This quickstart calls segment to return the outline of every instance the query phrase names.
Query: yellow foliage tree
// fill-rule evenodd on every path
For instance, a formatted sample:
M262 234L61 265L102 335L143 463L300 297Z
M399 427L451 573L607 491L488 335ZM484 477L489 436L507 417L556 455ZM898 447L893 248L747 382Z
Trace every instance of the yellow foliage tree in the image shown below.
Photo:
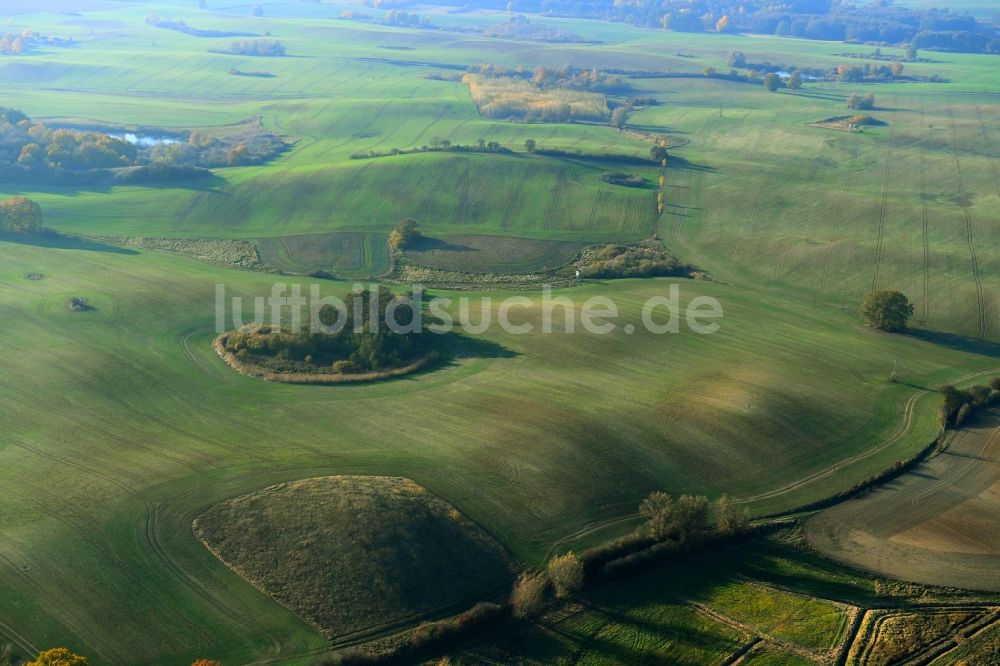
M61 647L47 650L39 653L35 660L27 663L26 666L89 666L89 662L87 658L77 654L73 653L66 648Z
M729 23L729 19L728 15L723 15L716 23L716 28L717 32L723 32Z

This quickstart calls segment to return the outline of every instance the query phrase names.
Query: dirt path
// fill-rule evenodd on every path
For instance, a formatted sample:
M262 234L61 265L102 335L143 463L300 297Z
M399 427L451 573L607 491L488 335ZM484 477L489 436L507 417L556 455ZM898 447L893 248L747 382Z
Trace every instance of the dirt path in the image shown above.
M804 535L814 547L836 560L888 576L929 584L996 591L1000 589L1000 487L1000 409L993 408L982 412L956 434L947 450L918 466L911 472L862 497L839 504L815 515L804 524Z

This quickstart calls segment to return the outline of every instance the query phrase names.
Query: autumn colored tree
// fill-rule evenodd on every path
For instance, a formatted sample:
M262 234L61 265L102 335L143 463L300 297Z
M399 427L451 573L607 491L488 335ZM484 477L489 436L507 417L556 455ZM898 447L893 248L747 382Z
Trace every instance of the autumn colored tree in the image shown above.
M66 648L62 647L47 650L39 653L35 660L29 662L24 666L89 666L89 662L87 658L71 652Z
M391 248L398 250L404 248L418 240L422 237L419 227L416 221L410 218L407 218L400 221L395 228L390 234L389 239L389 244Z
M716 69L710 66L706 66L703 71L704 75L705 76L710 78L716 75L717 71Z
M544 609L548 601L547 596L550 583L545 575L525 573L519 577L514 586L510 600L513 616L520 618L533 618L540 614Z
M199 659L193 662L191 666L223 666L221 662L215 660L207 659Z
M584 580L584 571L583 564L572 551L562 555L554 557L547 565L547 574L557 598L563 599L571 597L582 588Z
M861 306L860 310L868 325L877 329L890 332L899 331L906 328L908 320L913 314L914 308L905 295L896 290L876 289L868 293Z
M717 21L715 27L717 32L723 32L729 24L730 19L728 15L724 15Z
M38 232L42 226L42 212L38 204L24 196L15 196L0 203L0 229L17 234L29 234Z

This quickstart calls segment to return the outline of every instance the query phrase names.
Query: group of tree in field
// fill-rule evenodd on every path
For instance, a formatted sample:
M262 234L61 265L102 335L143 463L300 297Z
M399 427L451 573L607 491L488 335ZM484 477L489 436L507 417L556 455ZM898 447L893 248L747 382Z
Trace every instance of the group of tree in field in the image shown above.
M577 90L561 87L542 87L525 78L506 76L492 76L481 74L465 74L461 80L469 86L470 93L480 112L485 118L516 120L527 122L547 122L560 123L578 121L607 122L610 118L610 110L605 94Z
M275 135L266 131L257 123L248 123L238 131L219 136L209 135L199 132L175 133L149 145L134 143L104 131L78 129L69 127L55 128L33 121L25 114L15 109L0 107L0 176L13 180L25 179L59 181L77 174L113 172L131 167L198 167L205 168L258 163L265 161L287 148L287 144ZM178 171L179 176L200 175L197 171ZM157 173L141 173L128 172L124 174L154 177ZM149 133L156 134L166 131L149 128ZM128 133L122 129L122 138Z
M943 399L940 415L940 420L943 426L961 426L976 409L1000 402L1000 377L995 377L986 385L975 385L967 389L958 389L950 384L939 389Z
M431 353L429 335L421 332L404 332L414 321L414 302L408 297L395 295L383 286L359 294L349 293L342 299L346 307L343 311L327 304L319 311L319 319L331 332L312 331L307 327L294 331L285 331L276 326L243 327L222 337L224 350L233 354L239 363L280 373L321 374L351 374L375 372L404 367ZM394 329L389 322L389 316L398 327Z
M868 93L863 96L853 92L847 99L847 104L848 108L856 110L872 110L876 108L876 96L872 93Z
M189 25L184 20L171 20L162 18L154 14L149 14L146 18L146 23L151 26L158 28L176 31L185 34L197 37L210 38L235 37L251 37L255 36L253 33L197 29Z
M512 153L512 150L503 146L497 141L480 138L473 144L461 144L453 143L449 138L433 137L429 145L402 149L393 147L388 151L380 151L370 150L351 154L350 158L355 160L366 159L431 152Z
M23 196L16 196L0 202L0 231L13 234L22 235L36 234L41 231L43 221L41 208L37 203Z
M236 55L260 57L282 57L286 55L286 51L284 46L279 40L259 39L241 40L233 41L226 49L210 49L210 52L231 55Z
M596 279L643 277L686 276L691 273L691 266L679 260L671 254L657 241L647 241L636 245L609 244L584 251L578 264L580 277Z
M579 556L571 552L551 558L543 570L524 572L515 583L509 600L514 617L533 618L541 614L553 601L572 598L579 593L591 576L611 565L669 552L680 552L697 546L709 537L729 538L744 533L749 527L748 514L733 499L725 495L711 503L707 497L686 495L676 496L657 491L649 494L640 504L639 515L643 521L642 526L630 536L584 552Z
M45 35L29 29L25 29L19 33L4 32L0 37L0 55L7 56L16 56L26 54L41 46L68 46L73 44L72 38L61 38Z

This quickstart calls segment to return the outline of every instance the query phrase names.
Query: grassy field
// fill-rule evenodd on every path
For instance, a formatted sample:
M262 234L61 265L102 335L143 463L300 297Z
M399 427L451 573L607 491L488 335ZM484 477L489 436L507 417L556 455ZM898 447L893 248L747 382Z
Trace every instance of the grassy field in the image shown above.
M401 216L414 217L438 246L425 252L426 263L472 270L530 270L547 267L587 242L637 241L658 233L673 253L712 274L714 281L636 280L583 284L559 293L579 303L596 294L615 299L625 322L639 324L642 303L678 282L684 304L699 295L718 298L726 312L719 334L506 334L497 330L455 343L451 361L438 370L380 384L323 388L269 384L233 373L212 351L215 284L237 297L267 296L276 277L156 252L63 241L31 244L0 239L0 310L4 353L0 368L0 633L25 652L66 643L100 664L174 664L208 656L230 663L308 664L327 644L318 631L230 571L192 536L191 523L211 507L276 484L324 475L406 476L460 511L526 564L631 528L638 501L651 490L738 496L755 515L787 510L842 490L924 447L937 434L935 386L997 369L1000 265L997 69L992 57L934 53L905 69L948 82L852 86L814 82L798 95L700 76L707 64L724 71L727 50L743 49L752 60L824 68L871 47L741 36L685 35L589 21L543 20L601 43L584 45L548 44L338 21L342 4L264 2L265 18L251 18L249 4L198 11L189 3L75 3L76 16L55 0L31 13L10 13L3 28L74 37L75 46L0 59L0 93L34 118L211 129L259 116L267 128L295 141L293 149L267 165L221 169L209 182L96 189L0 185L0 195L27 194L42 205L47 225L63 232L122 237L253 240L263 259L286 270L368 277L389 267L383 239ZM659 102L630 116L628 128L689 139L668 161L665 214L656 216L654 192L609 185L596 177L610 170L628 170L656 182L656 168L526 153L522 145L645 157L650 141L597 124L529 125L483 119L461 82L425 78L481 62L689 73L695 78L634 78L633 92ZM634 649L655 660L697 664L740 648L747 634L670 598L669 581L644 591L642 582L577 618L531 647L546 664L584 640L582 663L607 663ZM824 651L842 638L843 615L832 592L855 583L817 575L818 607L771 584L766 590L731 579L702 590L696 602L784 643L753 659L767 664L800 650ZM209 54L230 40L194 37L146 25L149 12L204 28L269 33L288 47L286 59ZM855 308L871 286L900 288L916 303L916 331L908 336L877 334L861 326ZM872 89L886 126L855 134L809 127L811 121L846 113L846 95ZM436 135L458 145L497 140L513 154L430 153L352 161L352 153L429 145ZM812 580L812 567L778 556L765 583ZM506 15L427 11L436 25L490 25ZM541 295L519 291L533 303L514 315L538 324ZM232 68L273 71L273 79L228 75ZM94 309L73 313L66 302L85 296ZM326 293L341 294L349 285L324 281ZM752 608L731 606L732 597L756 599ZM619 621L629 613L656 626Z
M9 436L0 450L4 471L20 480L0 491L5 539L0 549L5 592L0 599L0 620L32 645L70 642L102 663L156 663L209 653L235 661L274 654L280 661L322 645L319 635L232 574L190 537L190 522L215 503L280 482L332 474L382 474L409 477L464 512L526 562L537 562L552 544L629 513L649 490L745 495L774 493L750 504L754 511L771 511L818 499L922 446L934 433L932 394L915 393L922 405L904 437L893 437L914 388L886 380L895 357L908 383L930 385L983 367L983 357L928 342L869 333L842 311L817 312L802 303L779 306L737 287L685 280L682 299L711 294L725 302L727 326L714 336L637 334L587 335L576 334L486 335L491 345L461 345L451 366L413 378L370 386L322 388L268 384L233 373L211 350L214 285L223 282L231 295L267 295L274 278L167 255L46 248L4 243L0 296L5 322L6 370L0 381ZM638 323L641 303L666 289L669 279L586 286L565 292L578 301L599 293L619 302L623 320ZM856 456L854 462L802 485L774 490ZM96 309L73 313L65 304L74 295L86 296ZM538 324L538 296L524 318ZM42 273L41 281L24 280L26 273Z

